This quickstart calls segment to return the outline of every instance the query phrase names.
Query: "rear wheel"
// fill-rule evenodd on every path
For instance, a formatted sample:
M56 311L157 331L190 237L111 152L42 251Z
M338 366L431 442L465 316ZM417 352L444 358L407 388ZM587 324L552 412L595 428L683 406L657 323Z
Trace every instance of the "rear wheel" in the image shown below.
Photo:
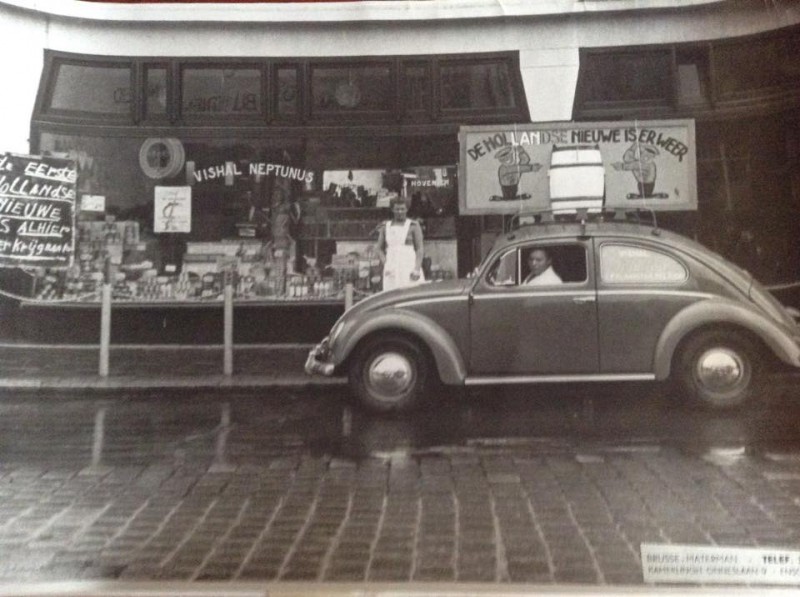
M740 333L719 330L702 332L689 339L680 351L678 363L677 379L687 397L697 404L714 409L723 409L739 407L749 401L755 392L760 376L760 364L757 356L745 338Z
M349 369L349 380L351 388L358 399L371 410L382 412L396 412L408 410L417 406L423 397L428 380L429 362L420 346L412 340L400 335L384 335L368 340L364 346L360 348Z

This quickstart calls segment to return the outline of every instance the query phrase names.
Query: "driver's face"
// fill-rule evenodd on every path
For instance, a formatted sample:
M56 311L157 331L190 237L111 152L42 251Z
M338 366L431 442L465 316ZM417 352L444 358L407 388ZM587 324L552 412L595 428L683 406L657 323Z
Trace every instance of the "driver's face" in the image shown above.
M540 275L551 265L551 259L544 250L533 250L528 257L528 262L532 273L536 276Z

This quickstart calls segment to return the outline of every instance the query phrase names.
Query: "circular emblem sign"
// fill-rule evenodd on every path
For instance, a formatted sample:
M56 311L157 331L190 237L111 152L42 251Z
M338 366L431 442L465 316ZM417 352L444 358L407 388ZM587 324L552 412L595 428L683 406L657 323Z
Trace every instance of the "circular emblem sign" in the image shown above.
M185 162L185 150L180 140L173 138L147 138L141 146L139 154L139 162L143 172L150 178L159 180L174 176L182 170Z
M361 94L360 90L356 84L352 82L347 83L342 83L338 85L335 91L335 98L340 107L353 108L359 105L361 101Z

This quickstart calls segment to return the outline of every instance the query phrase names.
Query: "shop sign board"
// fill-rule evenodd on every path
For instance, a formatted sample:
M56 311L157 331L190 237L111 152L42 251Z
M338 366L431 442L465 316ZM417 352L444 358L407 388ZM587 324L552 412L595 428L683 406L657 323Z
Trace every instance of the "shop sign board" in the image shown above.
M508 214L541 209L618 207L663 210L697 210L695 129L693 120L663 120L583 123L539 123L508 125L466 126L460 128L459 202L461 215Z
M187 233L191 231L191 186L156 186L154 201L154 233Z
M235 178L251 176L257 179L261 177L272 177L295 180L309 184L313 183L314 172L306 169L285 164L261 162L252 162L248 164L244 164L234 161L230 161L205 167L199 168L194 161L188 161L187 182L191 184L222 180L228 185L232 185Z
M5 153L0 155L0 267L38 266L65 267L70 264L74 254L74 241L77 169L74 161L62 158Z

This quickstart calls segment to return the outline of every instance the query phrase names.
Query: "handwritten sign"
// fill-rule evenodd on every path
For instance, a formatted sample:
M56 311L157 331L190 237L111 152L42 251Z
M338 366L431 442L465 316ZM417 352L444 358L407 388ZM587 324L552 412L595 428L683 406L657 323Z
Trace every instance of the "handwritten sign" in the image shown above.
M74 254L74 220L75 214L77 170L73 161L60 158L33 156L5 153L0 155L0 267L37 266L59 267L69 265Z
M154 233L187 233L191 231L191 187L185 186L168 187L164 186L156 186L154 200Z
M555 207L566 200L593 198L604 207L643 208L658 210L697 210L695 133L693 120L646 121L581 123L543 123L460 127L459 137L461 156L459 168L461 214L515 213Z

